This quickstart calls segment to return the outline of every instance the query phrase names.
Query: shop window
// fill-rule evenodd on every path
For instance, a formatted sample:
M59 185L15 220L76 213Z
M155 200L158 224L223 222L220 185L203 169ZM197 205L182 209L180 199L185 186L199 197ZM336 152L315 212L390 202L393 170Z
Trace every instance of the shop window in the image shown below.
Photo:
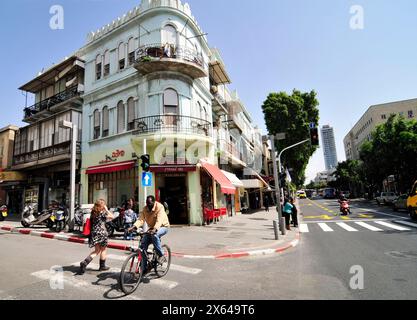
M117 132L120 133L124 131L125 129L125 107L123 101L119 101L118 105L117 106Z
M109 110L107 106L105 107L104 107L102 112L103 124L102 136L105 137L107 137L109 134Z
M135 102L133 98L129 98L127 102L127 116L128 124L127 130L132 130L134 129L135 113Z

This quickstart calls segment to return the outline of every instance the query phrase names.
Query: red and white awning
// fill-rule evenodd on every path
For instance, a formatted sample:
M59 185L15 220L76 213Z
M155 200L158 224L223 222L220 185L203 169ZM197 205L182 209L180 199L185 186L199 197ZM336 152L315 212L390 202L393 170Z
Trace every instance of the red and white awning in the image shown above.
M135 167L135 161L125 161L123 162L111 163L103 165L89 167L86 172L86 174L98 174L116 172L120 171L129 170Z

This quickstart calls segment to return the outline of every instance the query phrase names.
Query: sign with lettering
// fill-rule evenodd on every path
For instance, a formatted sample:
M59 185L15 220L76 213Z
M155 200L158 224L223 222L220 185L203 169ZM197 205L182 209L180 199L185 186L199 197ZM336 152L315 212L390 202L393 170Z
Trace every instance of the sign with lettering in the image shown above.
M196 165L180 165L176 166L176 165L171 166L167 165L163 165L159 166L155 165L151 165L150 170L151 172L160 173L177 173L188 172L192 172L196 171Z
M113 152L111 156L107 155L105 156L105 160L100 161L99 164L105 164L117 161L118 158L126 156L125 155L125 151L123 150L117 150Z

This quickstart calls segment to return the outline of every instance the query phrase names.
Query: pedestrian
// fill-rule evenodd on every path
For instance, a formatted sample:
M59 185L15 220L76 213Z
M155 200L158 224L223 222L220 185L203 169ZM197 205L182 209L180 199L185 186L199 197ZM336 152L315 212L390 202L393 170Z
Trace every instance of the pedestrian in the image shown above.
M99 271L106 271L110 269L105 265L108 242L108 233L106 227L106 222L113 219L113 215L108 209L105 200L101 199L96 201L93 208L91 212L90 220L91 224L91 232L89 238L89 244L90 248L94 247L95 249L85 260L80 263L80 274L84 274L87 266L96 256L100 256L100 266Z
M298 212L297 207L296 207L294 198L291 197L290 200L290 202L293 206L291 214L291 218L293 226L297 228L298 226Z
M293 205L290 203L288 198L285 198L283 206L283 214L285 218L286 225L286 229L288 230L292 230L290 228L290 219L292 211Z
M266 196L264 200L264 204L266 212L269 212L269 204L270 206L269 200L269 196Z
M128 203L126 207L126 209L124 213L124 222L123 220L124 226L124 231L125 229L124 236L124 240L132 240L133 238L133 232L129 232L129 230L137 220L137 214L134 212L133 207L133 203Z

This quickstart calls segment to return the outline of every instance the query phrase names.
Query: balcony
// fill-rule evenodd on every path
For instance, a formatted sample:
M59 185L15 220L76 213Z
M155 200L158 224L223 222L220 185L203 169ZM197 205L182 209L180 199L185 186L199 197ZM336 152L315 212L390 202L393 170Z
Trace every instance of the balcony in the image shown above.
M171 134L182 134L201 135L207 137L211 137L211 123L202 119L184 116L172 115L158 115L154 116L144 117L135 120L134 125L135 130L134 135L140 135L156 133Z
M59 162L66 161L70 161L71 155L71 141L58 144L44 148L18 155L13 156L13 170L23 169L35 166L44 166ZM81 155L81 143L77 141L77 155Z
M49 117L58 111L62 111L72 109L70 108L75 107L82 108L82 103L80 99L79 85L71 87L64 91L51 97L41 101L37 103L30 107L24 108L24 117L23 121L30 123L33 123L38 121Z
M164 44L151 44L140 47L136 52L136 59L135 68L143 75L161 71L170 71L185 74L194 79L200 78L208 76L206 69L207 69L202 56L197 53L196 51L189 48L181 47L170 45L169 48L164 48Z

